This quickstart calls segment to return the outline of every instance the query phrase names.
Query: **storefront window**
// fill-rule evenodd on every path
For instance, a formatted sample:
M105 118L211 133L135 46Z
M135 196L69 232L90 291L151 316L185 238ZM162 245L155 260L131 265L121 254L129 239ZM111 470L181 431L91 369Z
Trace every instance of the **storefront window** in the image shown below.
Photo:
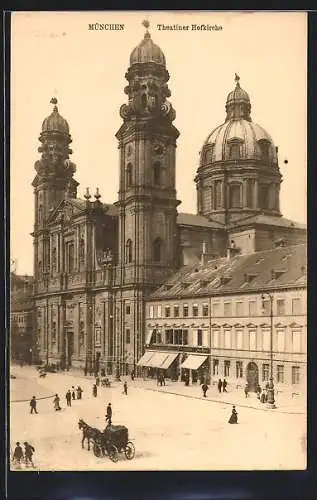
M268 381L269 379L269 364L263 364L262 367L262 381Z
M213 359L213 376L218 375L219 369L219 360L217 359Z
M199 329L197 331L197 344L198 346L202 346L202 331L203 330Z
M300 382L300 368L297 366L292 366L292 384L299 384Z
M280 383L284 383L284 366L282 365L277 365L277 382Z
M241 361L237 361L236 364L236 378L243 378L243 365Z
M224 375L225 377L229 377L230 375L230 360L225 360L224 363Z

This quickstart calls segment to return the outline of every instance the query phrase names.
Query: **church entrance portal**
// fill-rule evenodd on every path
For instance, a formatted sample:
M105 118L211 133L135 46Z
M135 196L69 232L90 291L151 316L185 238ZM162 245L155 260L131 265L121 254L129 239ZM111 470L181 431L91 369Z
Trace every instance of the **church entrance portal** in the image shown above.
M258 369L257 365L253 362L250 362L247 366L247 383L250 391L255 393L259 384L259 378Z

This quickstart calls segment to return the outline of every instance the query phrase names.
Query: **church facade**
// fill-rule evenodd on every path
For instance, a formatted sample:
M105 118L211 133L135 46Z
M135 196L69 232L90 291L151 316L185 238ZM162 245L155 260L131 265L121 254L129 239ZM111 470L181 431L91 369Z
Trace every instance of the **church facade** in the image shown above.
M277 151L270 136L251 120L251 106L249 96L241 87L237 76L235 88L227 97L225 122L209 134L200 153L200 163L195 180L197 192L197 214L179 213L175 181L177 140L179 133L173 123L177 115L170 101L169 78L164 53L152 40L147 29L143 39L132 52L126 78L128 83L124 90L128 101L119 108L122 124L116 135L119 148L119 183L118 200L113 204L101 203L99 190L92 196L88 189L83 200L77 196L78 182L73 178L77 168L70 159L72 141L68 123L59 113L56 99L52 98L53 112L43 121L39 149L41 157L35 164L36 174L33 183L35 200L34 247L34 290L36 330L40 358L49 363L60 363L62 367L82 367L96 371L103 367L108 373L126 373L135 368L144 351L146 331L146 306L148 297L182 266L200 261L202 253L210 259L224 257L229 246L234 254L243 254L306 242L306 228L282 217L279 205L279 194L282 178L279 170Z

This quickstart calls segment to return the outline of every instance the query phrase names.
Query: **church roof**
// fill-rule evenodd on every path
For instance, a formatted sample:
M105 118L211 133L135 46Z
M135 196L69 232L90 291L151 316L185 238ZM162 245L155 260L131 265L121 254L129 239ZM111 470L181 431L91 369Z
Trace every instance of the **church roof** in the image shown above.
M307 230L306 225L291 220L284 217L281 217L263 214L259 214L248 217L232 222L230 229L235 229L235 228L239 229L243 226L256 225L267 225L271 226L289 228L296 229Z
M223 228L223 224L211 220L206 217L199 215L188 213L179 213L177 217L177 224L179 225L183 225L196 226L210 228L219 229Z
M230 259L226 258L213 259L205 264L185 266L171 277L157 290L151 294L150 300L173 298L178 298L243 293L266 291L283 288L306 287L307 259L307 246L303 244L289 247L284 247L243 255L238 255Z

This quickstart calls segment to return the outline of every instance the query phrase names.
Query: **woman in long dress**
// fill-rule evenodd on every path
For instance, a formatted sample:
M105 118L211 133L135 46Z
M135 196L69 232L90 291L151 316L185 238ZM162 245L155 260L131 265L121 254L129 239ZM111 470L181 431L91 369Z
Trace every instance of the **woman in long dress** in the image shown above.
M235 408L235 406L233 406L232 413L229 419L228 423L233 424L237 424L238 422L238 414Z
M60 399L58 395L59 394L56 394L53 402L54 404L55 411L57 411L61 410L60 403Z

